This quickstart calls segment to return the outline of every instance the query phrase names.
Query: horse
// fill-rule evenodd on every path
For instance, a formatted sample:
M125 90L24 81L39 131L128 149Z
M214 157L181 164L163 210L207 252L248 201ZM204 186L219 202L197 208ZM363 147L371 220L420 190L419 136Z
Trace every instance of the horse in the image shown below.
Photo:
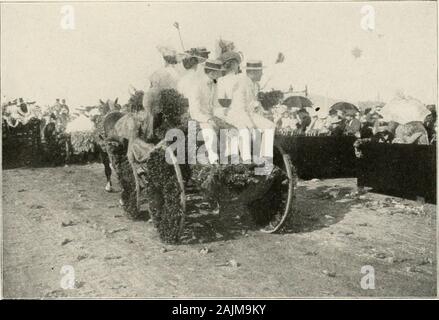
M105 191L110 192L114 192L112 185L111 177L112 173L110 156L106 145L106 141L109 138L113 138L114 134L114 129L115 125L119 119L123 117L124 113L120 112L121 106L118 102L118 98L113 100L107 99L105 102L101 99L99 99L100 104L98 107L99 115L93 116L93 119L92 119L96 126L96 140L98 147L100 157L102 162L104 166L104 170L107 182L105 186Z
M92 132L93 138L93 148L99 155L100 159L104 166L104 170L107 181L105 187L105 191L109 192L113 191L111 180L112 171L108 154L103 142L105 136L104 132L110 132L119 118L120 118L124 115L119 111L121 107L118 102L118 98L112 100L108 99L104 102L101 98L98 106L86 107L85 109L89 114L87 117L93 122L95 127L94 132ZM65 138L64 145L65 151L64 162L67 167L70 162L74 151L71 143L72 133L60 132L60 130L65 128L58 127L55 123L58 119L53 113L46 116L46 118L42 122L41 131L43 138L49 146L49 157L51 157L53 153L58 153L58 151L62 149L62 145L57 145L57 136L64 136ZM91 110L97 110L98 112L90 116Z
M95 125L95 148L97 148L102 164L103 162L106 179L105 191L110 192L114 191L111 178L112 172L116 166L115 151L121 152L122 154L127 152L129 137L125 135L121 135L120 131L116 130L116 125L120 119L129 117L130 114L134 114L140 111L144 107L140 108L137 102L142 101L143 93L142 91L135 90L134 92L130 92L131 96L125 109L129 112L121 112L122 107L118 102L118 98L113 100L109 99L105 101L99 99L99 104L97 107L97 114L90 116ZM134 133L129 133L135 138L140 134ZM115 147L119 148L116 151Z
M119 203L124 206L126 205L130 206L129 199L132 193L127 189L128 185L124 184L133 173L135 182L135 194L139 196L140 188L138 178L134 168L132 154L129 150L138 138L144 139L148 134L148 118L149 114L144 110L142 103L143 91L134 90L128 102L125 106L126 112L114 111L109 112L103 120L102 130L100 136L112 167L117 172L119 180L123 190ZM138 217L140 205L138 200L135 206L131 211L133 217ZM107 173L106 168L107 182L107 186L111 186L111 167Z

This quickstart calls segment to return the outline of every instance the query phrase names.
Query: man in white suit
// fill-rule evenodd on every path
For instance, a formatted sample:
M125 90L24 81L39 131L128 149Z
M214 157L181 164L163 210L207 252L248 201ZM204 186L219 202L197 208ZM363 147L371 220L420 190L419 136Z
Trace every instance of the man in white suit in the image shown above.
M230 107L225 117L226 121L241 131L247 129L252 133L253 139L260 137L261 143L257 138L255 146L260 150L259 156L263 158L268 158L272 159L273 155L273 148L275 124L258 113L258 109L262 108L257 98L259 90L259 82L262 76L263 66L261 61L248 61L245 68L246 70L245 74L239 74L233 89ZM251 140L245 138L245 134L240 137L243 141L240 145L240 150L243 161L248 161L251 156ZM259 132L261 135L256 134Z
M198 72L187 78L183 84L183 90L182 94L188 99L189 105L189 114L191 118L199 123L208 155L209 164L217 164L219 159L217 151L217 146L218 144L216 130L217 132L217 126L214 120L214 115L213 111L214 107L214 103L217 99L216 94L216 80L222 76L222 65L220 61L212 60L207 60L204 65L204 72L198 75Z

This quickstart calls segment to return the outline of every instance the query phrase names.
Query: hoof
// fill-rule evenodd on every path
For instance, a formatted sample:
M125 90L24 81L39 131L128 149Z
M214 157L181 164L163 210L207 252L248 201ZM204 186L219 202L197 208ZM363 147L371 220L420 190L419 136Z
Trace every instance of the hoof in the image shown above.
M111 185L107 184L105 187L105 191L108 192L113 192L113 189Z
M119 199L119 202L120 206L124 206L124 201L121 199Z

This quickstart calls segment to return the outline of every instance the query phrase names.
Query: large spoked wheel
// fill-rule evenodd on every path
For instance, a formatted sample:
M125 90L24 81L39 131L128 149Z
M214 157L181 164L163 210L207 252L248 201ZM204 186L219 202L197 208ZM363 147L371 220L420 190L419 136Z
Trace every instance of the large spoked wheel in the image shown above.
M179 243L181 234L183 230L186 212L186 197L182 172L175 156L172 152L168 151L165 144L159 144L154 147L146 161L140 165L141 169L138 175L141 186L140 196L143 198L137 202L145 202L152 219L154 225L157 230L162 241L166 243L173 244ZM167 152L172 164L167 163L165 156Z
M275 145L274 152L274 171L277 171L273 182L267 192L264 193L262 197L253 202L248 205L249 210L256 223L262 227L259 231L266 233L274 233L282 229L289 220L294 212L295 190L297 179L296 173L289 156L280 146Z

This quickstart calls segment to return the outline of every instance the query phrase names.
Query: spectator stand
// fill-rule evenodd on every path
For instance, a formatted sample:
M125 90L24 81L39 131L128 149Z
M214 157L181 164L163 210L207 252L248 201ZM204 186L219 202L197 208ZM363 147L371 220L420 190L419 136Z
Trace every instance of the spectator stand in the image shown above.
M436 203L436 145L394 144L370 142L365 142L358 146L361 156L358 163L359 165L357 185L361 187L370 187L374 192L416 200L421 196L427 202Z
M2 127L2 169L9 169L26 166L38 166L41 162L42 147L41 142L40 120L35 118L29 120L26 124L18 123L17 127L10 127L4 120Z
M316 178L320 179L329 178L337 178L356 177L357 165L358 160L356 158L353 145L357 138L350 136L320 136L290 135L278 134L275 139L290 156L293 164L296 168L299 178L306 180Z

